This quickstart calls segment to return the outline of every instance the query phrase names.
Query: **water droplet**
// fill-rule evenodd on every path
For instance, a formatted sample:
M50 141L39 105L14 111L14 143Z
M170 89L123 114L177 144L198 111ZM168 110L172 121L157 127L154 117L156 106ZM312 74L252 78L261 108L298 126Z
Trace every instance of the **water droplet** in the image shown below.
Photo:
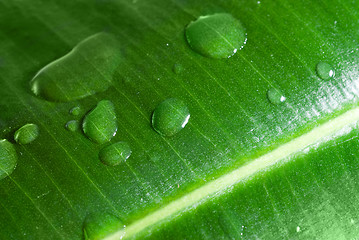
M125 228L124 227L123 223L115 216L111 214L107 213L93 213L87 215L84 222L83 229L84 236L86 240L98 240L103 239L107 236L117 231L118 230Z
M69 112L70 114L74 116L78 116L80 114L81 110L82 109L78 106L76 106L72 108Z
M160 134L164 136L171 136L175 134L185 127L189 120L190 114L188 109L184 102L175 98L171 98L164 101L157 106L154 111L152 117L152 125L155 130Z
M279 104L285 101L286 99L280 91L274 88L272 88L268 90L267 93L268 100L273 104Z
M335 73L334 69L333 68L330 64L322 62L319 62L316 67L316 70L317 74L321 79L326 80L332 77L334 77Z
M0 140L0 180L10 175L14 170L16 166L17 162L17 156L16 151L13 145L5 139L1 139L3 140Z
M175 65L174 63L173 69L172 69L175 74L178 74L182 72L183 70L183 66L180 64L176 63Z
M98 33L89 37L82 41L67 54L47 65L39 71L31 81L31 88L35 95L40 96L47 100L65 102L83 98L96 93L104 91L110 86L113 73L120 61L118 42L112 35L105 33Z
M117 130L116 115L113 103L107 100L103 100L98 103L96 107L87 114L84 119L82 127L84 132L88 138L95 142L99 143L103 143L111 140L113 136L115 136Z
M23 145L26 144L30 143L36 139L38 137L39 133L39 129L37 125L35 124L26 124L16 131L14 135L14 138L16 142Z
M109 166L114 166L119 164L122 162L126 161L130 156L132 152L132 151L128 143L124 142L118 142L103 148L99 153L99 157L102 163Z
M243 47L246 42L246 37L245 30L240 22L231 15L226 13L218 13L218 14L203 16L192 22L187 27L185 33L187 41L193 50L205 56L215 58L225 58L230 57Z
M71 120L67 122L65 126L66 129L72 132L76 131L78 129L79 125L79 124L77 120Z

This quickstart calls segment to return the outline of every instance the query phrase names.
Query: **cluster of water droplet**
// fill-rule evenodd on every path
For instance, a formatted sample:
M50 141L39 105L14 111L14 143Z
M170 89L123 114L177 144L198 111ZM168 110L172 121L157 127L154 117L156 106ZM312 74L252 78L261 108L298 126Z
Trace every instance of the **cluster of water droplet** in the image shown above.
M92 141L99 144L104 144L111 141L116 134L118 126L117 125L117 119L114 106L112 102L108 100L101 100L94 108L87 113L83 119L82 124L82 132ZM104 165L113 166L117 165L122 162L127 160L130 156L132 152L130 147L128 143L124 142L117 142L110 145L103 147L99 153L99 158ZM65 128L73 132L78 129L80 124L78 120L71 120L66 123ZM76 116L81 113L81 108L78 106L72 108L69 112L71 115Z
M107 90L110 86L113 73L122 60L119 52L119 43L112 35L105 33L98 33L87 38L78 44L74 49L64 56L42 68L31 81L31 90L38 96L50 101L61 102L73 101ZM220 13L211 15L202 16L188 24L185 30L185 37L188 44L193 50L203 56L218 59L229 58L243 48L247 41L247 36L244 28L240 21L228 13ZM108 166L115 166L127 160L131 155L132 151L130 146L127 142L121 141L110 143L117 131L117 118L114 104L108 100L100 100L96 106L85 115L81 125L79 120L69 120L64 127L71 132L76 132L81 127L83 133L92 141L98 144L105 144L99 152L99 161ZM153 111L151 121L153 129L163 137L170 137L176 134L187 125L190 118L190 113L188 107L182 100L175 98L169 98L158 104ZM88 215L85 221L84 228L85 239L91 239L101 238L122 226L121 222L111 214L102 214L98 216ZM10 175L15 169L17 162L17 155L14 145L4 138L0 143L0 180ZM35 124L26 124L15 132L14 139L17 143L22 145L32 143L39 136L39 127ZM331 65L320 61L316 67L317 76L324 80L334 77L335 73ZM284 102L286 98L279 89L272 87L267 92L267 97L270 103L276 105ZM78 106L74 106L69 112L74 117L79 116L83 110ZM175 74L183 73L184 69L182 64L176 63L172 69Z
M0 180L10 175L14 170L17 164L17 154L14 145L6 139L2 139L0 142ZM39 129L37 125L32 123L30 124L26 124L20 128L15 132L14 137L15 142L21 145L28 144L32 142L38 137L39 133Z

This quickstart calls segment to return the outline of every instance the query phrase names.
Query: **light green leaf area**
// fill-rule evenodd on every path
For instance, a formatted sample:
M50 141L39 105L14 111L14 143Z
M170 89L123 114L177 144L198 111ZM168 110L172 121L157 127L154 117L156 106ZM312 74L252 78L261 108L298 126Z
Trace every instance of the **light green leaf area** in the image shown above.
M344 0L312 1L281 0L277 1L179 0L99 0L59 1L22 0L0 2L0 139L6 139L17 151L17 165L11 174L0 180L0 239L80 239L93 236L113 239L355 239L359 236L358 139L359 48L359 8L355 1ZM236 18L246 31L247 41L243 48L229 58L217 59L206 57L192 49L186 39L185 29L193 20L218 13L227 13ZM68 131L65 124L75 119L82 126L85 117L102 99L113 103L117 132L108 143L94 143L80 130ZM166 99L178 99L187 106L190 117L183 128L171 136L161 135L153 129L151 117L155 108ZM126 142L131 149L131 157L115 166L104 165L99 158L100 149L117 142ZM36 124L40 130L36 140L26 145L15 143L14 132L28 123ZM214 29L217 24L211 24L204 35L227 39L225 32ZM39 96L34 95L34 77L42 69L42 75L38 82ZM76 105L81 109L78 115L69 113ZM90 216L106 213L90 223ZM97 219L109 219L109 226L103 223ZM82 230L90 225L87 235ZM107 126L103 121L95 126ZM318 69L319 62L327 64Z

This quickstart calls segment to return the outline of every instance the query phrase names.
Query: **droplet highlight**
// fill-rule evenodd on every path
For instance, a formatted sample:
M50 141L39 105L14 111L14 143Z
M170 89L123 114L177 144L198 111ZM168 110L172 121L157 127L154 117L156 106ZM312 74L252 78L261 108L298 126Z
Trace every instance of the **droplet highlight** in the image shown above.
M99 157L102 163L109 166L115 166L127 160L131 155L132 151L128 143L126 142L118 142L103 148L99 153Z
M37 125L35 124L26 124L17 130L14 135L14 140L18 143L22 145L28 144L32 142L38 137L39 133L39 129Z
M272 88L267 91L267 97L268 99L271 103L276 105L281 103L285 101L286 99L280 91L274 88Z
M65 126L66 129L72 132L74 132L78 129L79 125L79 122L76 120L71 120L67 122Z
M16 166L17 162L17 156L16 151L13 145L5 139L1 139L3 140L0 140L0 180L10 175L14 170Z
M326 80L335 76L335 72L333 68L330 64L323 62L319 62L316 67L316 71L318 76L319 77L324 80Z
M74 116L78 116L81 112L81 108L78 106L73 107L72 109L70 109L69 113Z
M98 240L103 239L109 235L117 231L118 230L125 228L124 227L123 223L115 216L111 214L101 212L103 213L96 213L88 214L85 219L83 227L84 238L87 240Z
M175 98L171 98L164 101L157 106L154 111L152 115L152 125L155 131L164 136L171 136L177 133L186 126L188 122L190 117L190 113L188 108L184 102Z
M87 114L84 119L82 126L83 131L88 138L93 141L97 143L103 143L111 140L113 136L115 136L117 130L116 115L115 111L114 106L109 100L103 100L98 103L96 107Z
M226 13L219 13L211 15L202 16L188 25L185 31L186 38L188 43L193 50L204 56L214 58L227 58L232 56L246 44L246 35L245 30L240 21L235 18L231 15Z
M119 44L115 38L111 35L106 33L98 33L87 38L81 42L75 47L69 53L47 65L38 72L31 81L31 89L34 94L50 101L61 102L65 102L83 98L96 93L105 91L111 85L111 81L114 71L120 62L121 58L119 54Z

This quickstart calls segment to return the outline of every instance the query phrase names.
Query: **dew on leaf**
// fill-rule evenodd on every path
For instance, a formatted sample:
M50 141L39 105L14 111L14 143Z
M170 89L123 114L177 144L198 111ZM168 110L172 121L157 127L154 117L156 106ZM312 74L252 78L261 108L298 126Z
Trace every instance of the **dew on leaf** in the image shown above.
M182 72L183 70L183 66L181 64L177 63L175 64L174 64L172 69L175 74L178 74Z
M104 91L110 86L113 73L115 69L119 64L121 58L119 54L119 45L117 41L112 35L105 33L98 33L89 37L82 41L67 54L43 67L34 77L31 81L31 89L34 94L50 101L61 102L65 102L83 98L96 93Z
M113 215L108 213L101 212L99 213L92 213L87 215L84 222L83 226L83 230L84 238L87 240L98 240L103 239L110 234L115 232L120 229L123 229L124 227L123 223L117 217Z
M111 101L107 100L103 100L98 103L96 107L87 114L84 119L82 126L83 131L88 138L97 143L103 143L111 140L113 136L115 136L117 130L116 115L114 107Z
M109 166L115 166L127 160L130 156L132 152L131 148L127 142L118 142L103 148L99 153L99 157L102 163Z
M39 129L37 125L35 124L26 124L20 128L15 132L14 136L14 140L18 143L23 145L26 144L30 143L36 139L38 137L39 133Z
M76 131L78 129L79 125L79 124L77 120L71 120L67 122L65 126L66 129L72 132Z
M0 180L10 175L14 170L16 166L17 162L17 156L16 151L14 147L10 142L5 139L1 139L3 140L0 140Z
M274 88L272 88L267 91L267 95L268 99L271 103L276 105L281 103L285 101L286 99L280 91Z
M154 111L152 115L152 125L154 129L160 134L164 136L171 136L177 133L186 126L188 122L190 117L190 113L188 108L184 102L175 98L171 98L164 101L157 106Z
M333 68L330 64L323 62L319 62L316 66L316 70L317 74L321 79L326 80L332 77L334 77L335 73L335 72Z
M69 113L74 116L78 116L80 114L81 110L82 109L78 106L73 107L72 109L70 109Z
M186 38L188 43L193 50L207 57L216 58L226 58L230 57L243 47L246 42L246 34L241 22L228 13L218 13L212 15L202 16L188 25L185 31Z

